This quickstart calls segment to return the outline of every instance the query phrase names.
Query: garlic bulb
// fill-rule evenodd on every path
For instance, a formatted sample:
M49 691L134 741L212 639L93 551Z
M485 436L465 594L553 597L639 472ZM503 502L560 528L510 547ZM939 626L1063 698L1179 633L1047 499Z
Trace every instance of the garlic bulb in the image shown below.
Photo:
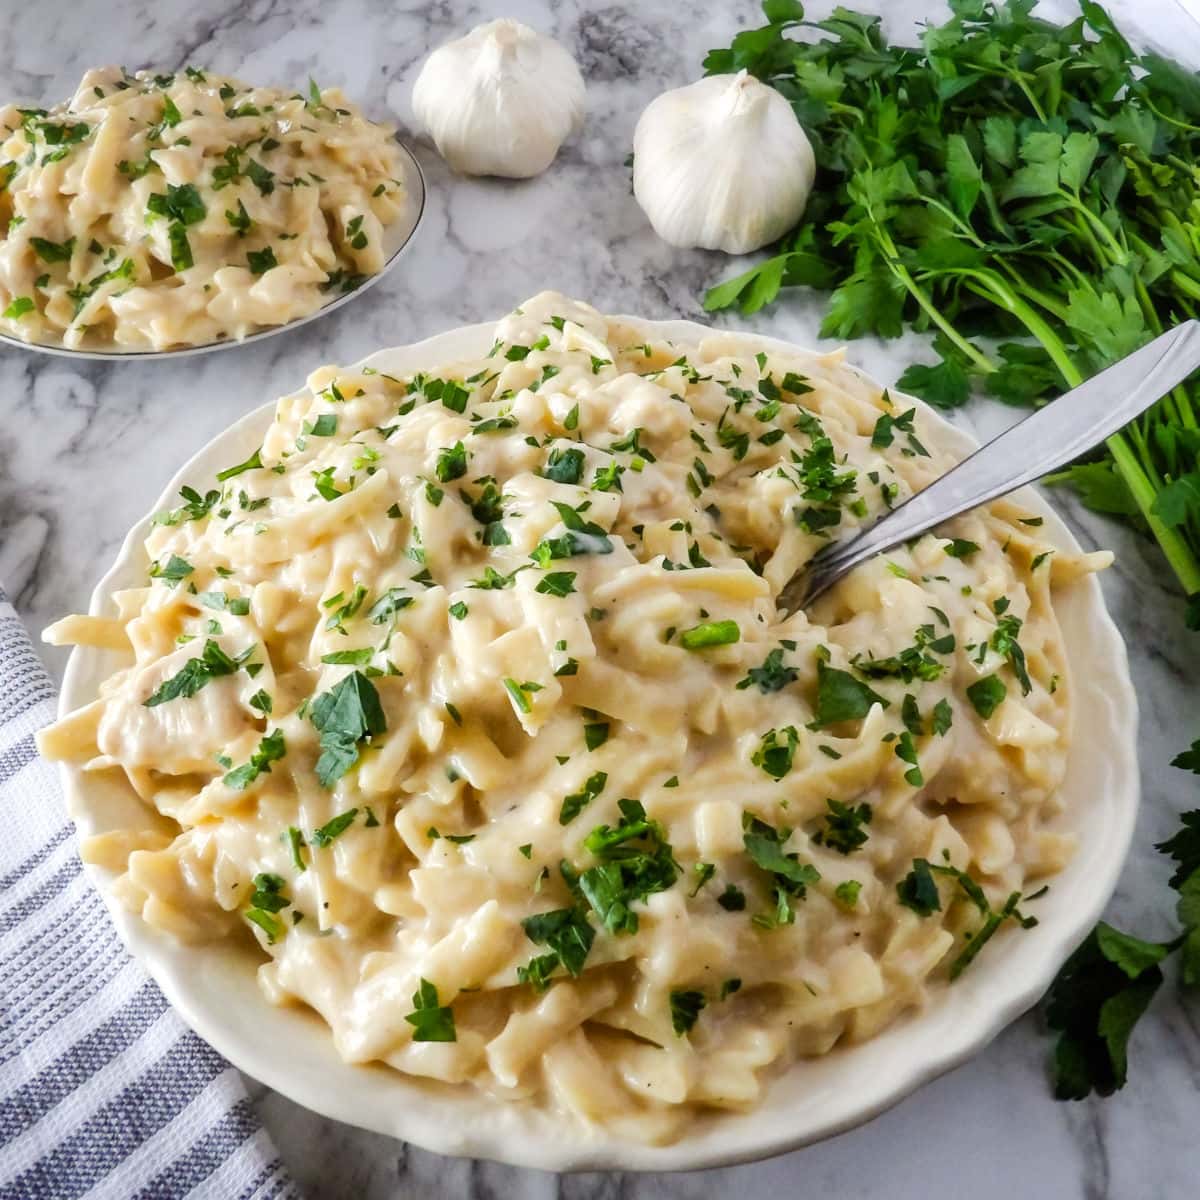
M673 246L724 250L733 254L747 253L779 238L797 222L804 210L816 174L812 148L789 103L780 94L743 71L735 76L717 75L660 95L642 113L634 133L634 193L658 235Z
M478 26L464 37L434 50L424 65L413 89L413 110L452 169L466 174L526 178L539 174L551 164L564 140L581 127L585 108L585 84L574 59L560 44L513 19L500 19Z

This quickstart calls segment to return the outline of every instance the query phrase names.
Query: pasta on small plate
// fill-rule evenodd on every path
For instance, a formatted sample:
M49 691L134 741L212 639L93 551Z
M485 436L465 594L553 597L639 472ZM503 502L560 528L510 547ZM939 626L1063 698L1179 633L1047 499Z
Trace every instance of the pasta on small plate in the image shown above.
M1134 706L1122 647L1092 576L1111 556L1084 552L1036 492L992 504L863 567L806 612L783 618L774 605L781 586L830 537L848 536L943 473L971 444L918 402L890 393L832 355L683 323L609 317L556 293L541 293L501 320L313 373L307 387L247 417L185 467L156 515L135 528L87 614L51 626L49 641L75 644L58 723L41 735L42 753L61 760L88 863L126 938L193 1025L238 1066L314 1109L439 1150L556 1168L705 1166L780 1151L858 1122L975 1049L1036 998L1107 899L1130 836L1137 799Z
M71 100L47 110L8 104L0 112L0 337L48 352L92 356L194 353L261 337L313 317L353 297L395 262L417 226L425 199L420 167L388 127L370 122L337 88L320 89L311 80L306 95L258 87L191 67L167 76L108 67L87 71Z

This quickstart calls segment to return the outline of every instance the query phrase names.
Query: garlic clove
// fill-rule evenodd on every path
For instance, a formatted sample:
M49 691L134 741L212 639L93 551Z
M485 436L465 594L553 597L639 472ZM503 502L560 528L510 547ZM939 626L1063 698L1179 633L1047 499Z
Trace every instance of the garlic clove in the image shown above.
M812 148L789 103L779 93L743 71L736 75L712 76L660 95L641 114L634 133L634 194L658 235L673 246L724 250L733 254L745 254L778 239L800 220L815 178L816 167Z
M526 178L539 174L551 164L563 142L582 126L586 102L585 83L573 58L558 42L513 19L500 19L478 26L463 37L436 49L425 62L415 84L412 101L415 114L451 168L463 174Z

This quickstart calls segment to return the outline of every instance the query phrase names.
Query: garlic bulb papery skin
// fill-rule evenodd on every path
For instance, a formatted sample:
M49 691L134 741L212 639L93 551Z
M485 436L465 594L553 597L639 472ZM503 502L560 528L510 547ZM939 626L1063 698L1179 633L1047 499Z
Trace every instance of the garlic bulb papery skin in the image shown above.
M731 254L746 254L778 239L799 221L814 183L816 167L812 148L789 103L779 93L743 71L736 75L712 76L656 97L641 114L634 133L634 194L658 235L672 246L723 250Z
M451 168L463 174L526 178L540 174L551 164L564 140L582 126L586 102L584 81L575 60L558 42L513 19L499 19L476 27L470 33L435 50L426 61L415 84L412 99L414 112Z

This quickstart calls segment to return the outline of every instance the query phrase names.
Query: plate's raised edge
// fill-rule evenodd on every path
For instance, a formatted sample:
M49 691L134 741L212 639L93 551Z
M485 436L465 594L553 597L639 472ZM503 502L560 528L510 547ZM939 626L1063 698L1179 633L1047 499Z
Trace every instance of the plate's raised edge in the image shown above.
M353 290L323 304L313 312L284 324L265 328L239 339L230 338L196 346L188 346L167 350L126 350L76 349L56 344L27 342L0 330L0 343L16 349L70 359L113 362L168 361L246 346L301 327L326 315L361 296L391 272L414 241L421 224L427 203L427 186L424 173L414 153L397 138L397 145L407 160L407 172L417 186L417 200L406 235L393 249L383 267Z
M662 1146L580 1142L574 1146L559 1138L527 1143L510 1135L503 1146L470 1128L424 1128L420 1144L436 1152L489 1159L534 1169L569 1171L618 1169L643 1171L698 1170L758 1160L807 1146L858 1126L888 1110L906 1096L969 1059L1041 998L1063 961L1093 926L1113 893L1132 840L1140 796L1136 748L1137 708L1124 642L1105 605L1097 579L1093 575L1072 585L1089 589L1101 633L1111 642L1106 704L1121 715L1115 726L1130 732L1125 745L1113 751L1112 791L1129 799L1118 810L1120 824L1108 836L1121 853L1111 853L1095 881L1091 904L1078 905L1054 942L1042 947L1041 970L1027 974L1024 985L976 1023L960 1021L943 1041L941 1053L909 1064L868 1103L795 1134L784 1131L729 1147L717 1136L711 1149L683 1142ZM187 1024L237 1067L301 1105L324 1116L402 1139L403 1113L347 1112L327 1091L309 1092L297 1087L285 1069L264 1054L249 1066L241 1048L194 1008L181 981L154 959L141 960ZM126 535L116 561L93 590L89 612L102 614L111 594L111 582L141 550L154 513L169 506L176 492L218 443L242 439L249 430L267 427L276 405L272 400L247 414L195 453L169 483L154 508ZM771 350L810 353L781 339L734 330L718 329L683 320L657 321L616 314L606 319L646 328L655 337L685 341L729 335ZM453 329L411 345L378 351L345 369L352 370L396 354L414 355L434 351L439 343L476 338L482 354L490 344L495 321ZM903 397L935 425L946 444L965 453L979 444L916 397ZM1028 487L1016 495L1046 518L1057 541L1078 550L1073 534L1045 497ZM123 935L138 921L110 896L100 869L84 866ZM83 657L77 647L68 660L59 706L60 716L78 706L69 702ZM59 769L69 799L77 787L68 762Z

